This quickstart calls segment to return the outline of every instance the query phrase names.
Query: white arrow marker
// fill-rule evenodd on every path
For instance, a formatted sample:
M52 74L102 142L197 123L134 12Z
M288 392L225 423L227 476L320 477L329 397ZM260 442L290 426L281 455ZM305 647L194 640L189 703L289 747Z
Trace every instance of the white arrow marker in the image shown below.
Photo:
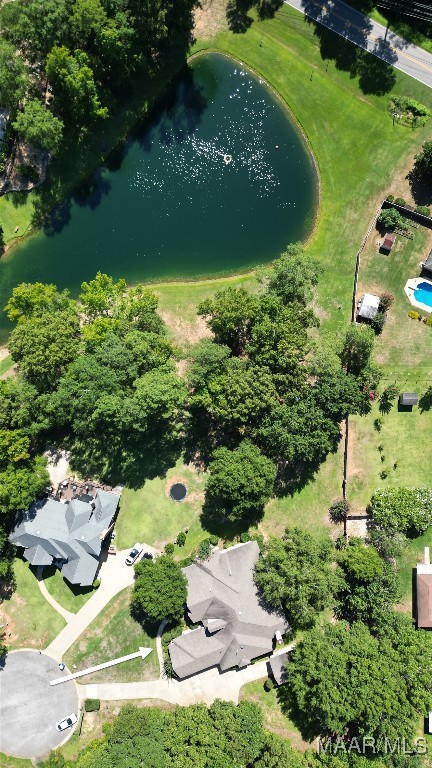
M153 649L140 647L138 651L134 653L121 657L115 659L77 672L75 673L58 678L50 682L51 687L71 680L109 667L139 657L144 659L151 653Z

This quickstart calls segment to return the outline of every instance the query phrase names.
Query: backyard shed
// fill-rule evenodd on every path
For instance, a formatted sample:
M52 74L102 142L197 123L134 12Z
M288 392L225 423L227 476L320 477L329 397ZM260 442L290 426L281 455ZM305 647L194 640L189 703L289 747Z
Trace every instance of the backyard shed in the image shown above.
M399 404L403 406L411 406L411 407L418 404L418 397L417 393L401 393L399 397Z
M388 254L391 250L395 242L396 236L394 233L386 232L388 233L385 233L383 241L381 245L381 250L387 252Z
M378 311L380 303L380 297L370 294L366 293L361 299L358 305L358 309L357 314L358 318L368 320L372 320L376 315Z

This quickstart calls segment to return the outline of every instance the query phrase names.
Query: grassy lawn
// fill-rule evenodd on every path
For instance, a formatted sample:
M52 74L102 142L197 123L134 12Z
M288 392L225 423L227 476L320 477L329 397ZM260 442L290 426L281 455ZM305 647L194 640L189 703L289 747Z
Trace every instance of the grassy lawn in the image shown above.
M376 233L373 233L364 252L360 271L359 296L366 291L378 294L384 291L392 294L396 298L388 314L388 320L381 335L377 339L375 347L375 359L383 367L383 378L380 389L395 382L400 391L415 391L421 396L432 381L432 328L409 318L407 314L411 306L403 290L406 280L419 274L419 263L431 247L432 233L421 228L414 231L413 241L398 237L396 246L388 257L378 253ZM416 485L425 483L425 467L430 466L432 459L432 444L430 438L430 413L421 411L419 407L414 407L412 412L400 412L396 402L389 414L380 414L378 404L374 404L370 414L365 417L351 417L350 422L350 450L348 494L357 511L363 511L376 487L392 485ZM374 420L382 417L382 429L378 432L374 427ZM388 473L386 478L379 477L382 470Z
M44 581L47 588L52 597L65 609L73 613L77 613L80 609L94 593L93 587L81 587L78 585L73 585L64 580L59 569L52 567L45 567L43 573Z
M299 750L304 751L311 748L311 744L303 740L299 731L291 720L282 711L277 695L277 691L275 688L268 692L263 687L264 679L249 683L243 686L240 692L240 700L245 700L255 702L261 707L263 714L265 727L270 731L290 740L293 747Z
M5 618L7 622L6 633L7 631L6 642L11 649L23 647L28 648L45 648L57 635L61 631L65 624L63 619L47 602L40 591L35 574L26 562L16 558L14 568L16 580L16 589L10 600L5 600L0 609L3 624Z
M0 768L32 768L33 762L29 759L25 759L10 757L3 753L0 753Z
M326 461L320 468L314 480L307 484L303 489L291 496L271 500L267 506L263 520L259 525L259 529L265 536L274 535L281 536L287 526L297 526L317 536L332 535L338 529L330 523L328 515L328 507L334 499L341 497L341 486L343 470L343 446L342 441L337 453L329 455Z
M13 360L11 355L9 355L0 361L0 377L12 368L14 364Z
M67 652L64 660L70 670L76 665L77 670L82 669L122 656L138 651L140 646L153 648L153 652L144 660L137 658L88 676L81 681L85 683L108 682L127 682L140 679L144 680L157 678L159 674L159 668L154 639L150 638L143 630L140 624L131 617L129 607L131 588L127 588L113 598Z
M130 548L137 540L160 548L167 542L173 542L180 531L189 528L188 540L185 547L180 550L184 557L205 536L199 523L199 517L204 496L203 490L205 483L204 475L179 461L176 466L169 470L165 477L148 480L139 491L124 489L121 500L121 507L116 526L116 544L119 549ZM168 491L172 483L178 481L185 482L188 489L188 494L184 502L178 503L171 500Z

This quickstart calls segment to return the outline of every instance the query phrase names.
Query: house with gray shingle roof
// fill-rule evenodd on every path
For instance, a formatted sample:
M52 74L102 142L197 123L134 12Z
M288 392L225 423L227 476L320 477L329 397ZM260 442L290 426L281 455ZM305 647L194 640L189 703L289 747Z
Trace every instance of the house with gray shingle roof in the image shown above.
M183 678L217 665L223 671L235 667L240 668L248 665L255 658L272 652L275 632L285 633L289 627L284 615L266 605L255 584L254 577L255 565L259 556L259 546L254 540L225 550L215 550L205 562L196 561L183 569L188 581L188 591L187 606L191 623L202 623L201 627L187 631L170 643L169 652L174 671L178 677Z
M98 489L94 496L83 494L68 501L59 501L50 497L33 502L29 510L20 514L15 527L9 537L11 543L25 548L24 557L33 566L46 566L56 561L61 568L62 576L72 584L89 587L94 581L99 565L102 544L114 520L120 497L118 493Z

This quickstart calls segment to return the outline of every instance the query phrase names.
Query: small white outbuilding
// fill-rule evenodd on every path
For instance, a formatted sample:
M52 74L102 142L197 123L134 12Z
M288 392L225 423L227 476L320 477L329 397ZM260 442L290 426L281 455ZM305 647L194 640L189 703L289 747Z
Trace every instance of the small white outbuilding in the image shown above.
M361 298L361 299L358 305L357 314L358 318L368 320L372 320L376 315L379 309L380 301L380 297L367 293Z

